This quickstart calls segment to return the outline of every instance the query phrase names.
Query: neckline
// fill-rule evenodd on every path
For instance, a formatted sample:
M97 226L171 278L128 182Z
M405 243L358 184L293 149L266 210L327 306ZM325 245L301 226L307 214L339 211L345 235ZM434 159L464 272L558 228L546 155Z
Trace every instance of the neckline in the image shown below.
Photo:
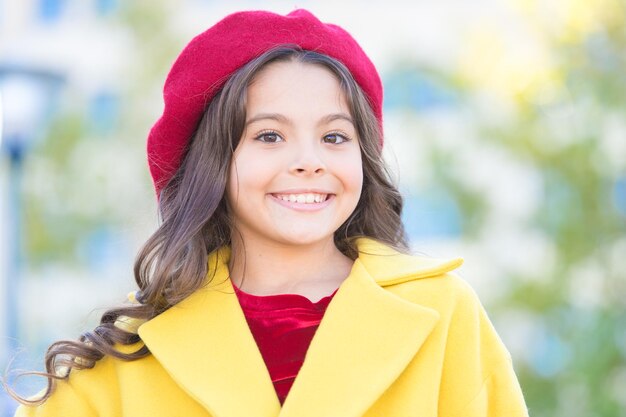
M239 288L231 281L234 290L242 306L257 309L269 309L292 308L325 309L339 289L338 287L330 294L316 301L311 300L305 296L300 294L287 293L264 295L257 295L245 292Z

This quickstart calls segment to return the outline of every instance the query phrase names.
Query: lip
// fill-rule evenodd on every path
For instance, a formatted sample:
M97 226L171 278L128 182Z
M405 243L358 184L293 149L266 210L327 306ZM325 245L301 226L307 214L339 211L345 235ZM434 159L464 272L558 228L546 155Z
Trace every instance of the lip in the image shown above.
M285 201L277 197L272 194L268 194L271 200L285 207L298 211L308 212L321 210L328 206L335 198L335 194L322 192L316 192L322 194L328 194L328 195L325 201L318 203L299 203L295 202ZM300 193L306 193L302 191L298 192L288 192L293 194ZM278 194L289 194L287 192L275 193ZM311 193L314 193L314 191L307 191Z

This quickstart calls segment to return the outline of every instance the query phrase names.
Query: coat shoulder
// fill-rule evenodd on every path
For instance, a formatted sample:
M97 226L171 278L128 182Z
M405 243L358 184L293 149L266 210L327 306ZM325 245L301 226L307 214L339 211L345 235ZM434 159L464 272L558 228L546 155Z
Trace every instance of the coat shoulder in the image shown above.
M468 282L455 273L448 272L438 276L425 279L406 281L398 285L386 287L386 289L405 300L436 311L440 317L438 327L448 335L449 340L463 340L466 344L473 339L477 345L480 341L483 362L492 364L511 360L510 354L498 334L476 292Z
M115 398L112 394L119 391L116 375L116 363L120 360L106 356L100 360L96 362L93 368L77 369L72 370L67 378L56 380L52 393L41 405L21 405L17 410L15 417L25 417L32 416L45 417L50 416L85 417L101 415L113 415L111 414L100 414L101 409L100 404L108 404L103 410L108 410L115 407ZM34 396L30 400L38 400L43 392Z
M446 273L424 279L407 280L399 284L385 287L386 290L409 302L435 311L440 316L427 344L428 348L441 352L442 358L441 369L442 381L441 390L442 406L440 416L502 416L527 416L523 398L512 365L511 355L499 336L479 298L469 283L454 272ZM489 403L489 411L493 407L494 413L485 411L484 405Z
M119 415L121 385L120 381L131 373L145 373L154 367L154 361L151 355L132 361L127 361L106 354L102 359L96 361L93 367L81 369L72 369L67 378L56 380L52 393L41 405L22 405L17 409L16 417L36 416L40 417L55 416L79 417L100 416L114 416ZM142 341L131 345L116 345L115 349L121 353L129 354L136 351L143 346ZM31 397L30 400L37 400L42 397L43 391Z

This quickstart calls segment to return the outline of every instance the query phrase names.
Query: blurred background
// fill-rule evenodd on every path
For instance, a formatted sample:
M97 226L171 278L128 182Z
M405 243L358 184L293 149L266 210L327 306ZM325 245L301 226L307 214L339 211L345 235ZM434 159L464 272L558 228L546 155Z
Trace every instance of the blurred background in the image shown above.
M379 68L385 85L385 155L406 199L404 218L415 252L440 257L464 256L466 262L459 274L474 286L512 355L532 417L626 416L626 39L626 0L565 0L317 1L240 1L0 0L0 106L3 115L0 159L0 369L11 377L19 369L42 370L45 348L56 339L73 338L96 325L105 307L122 302L134 286L132 266L136 252L157 225L156 203L145 160L145 138L162 108L161 89L171 63L188 40L232 11L264 8L285 14L297 6L310 9L324 21L340 24L354 35ZM8 380L23 394L33 394L42 387L41 380ZM16 404L0 391L0 417L11 416Z

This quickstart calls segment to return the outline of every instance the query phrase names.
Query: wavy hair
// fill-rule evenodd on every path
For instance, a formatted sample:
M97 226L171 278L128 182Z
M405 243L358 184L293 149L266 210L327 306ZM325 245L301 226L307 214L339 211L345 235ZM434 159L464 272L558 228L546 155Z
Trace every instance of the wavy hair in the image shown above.
M335 245L345 255L354 260L359 256L354 240L363 236L376 239L408 254L408 246L401 216L403 201L382 158L380 127L367 99L347 68L340 62L328 56L291 45L280 45L252 60L233 74L209 104L186 150L180 167L162 191L159 200L160 225L138 252L134 266L134 276L139 289L136 304L119 306L105 311L96 329L82 334L78 340L63 340L52 343L45 355L45 372L30 372L22 375L40 375L48 379L47 389L37 399L26 399L7 388L12 396L20 403L34 405L43 403L54 391L57 381L68 379L71 370L93 368L100 359L107 355L126 361L136 360L151 354L145 344L128 354L119 350L120 345L134 345L141 341L135 330L119 324L127 320L149 320L175 305L206 284L209 271L206 255L225 245L230 245L233 227L225 194L231 160L245 128L247 88L262 68L275 61L292 61L324 67L337 77L356 125L362 155L363 185L361 196L354 211L334 234Z

